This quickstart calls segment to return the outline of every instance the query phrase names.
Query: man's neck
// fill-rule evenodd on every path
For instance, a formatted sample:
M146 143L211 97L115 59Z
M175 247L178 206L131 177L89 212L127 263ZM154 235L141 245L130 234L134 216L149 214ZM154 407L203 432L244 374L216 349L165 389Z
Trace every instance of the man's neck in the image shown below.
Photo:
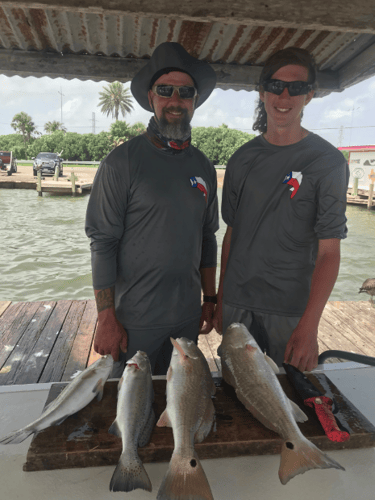
M307 136L309 132L305 129L299 125L296 127L274 127L270 124L267 128L267 132L263 134L264 138L271 144L279 146L285 146L297 143L303 139Z

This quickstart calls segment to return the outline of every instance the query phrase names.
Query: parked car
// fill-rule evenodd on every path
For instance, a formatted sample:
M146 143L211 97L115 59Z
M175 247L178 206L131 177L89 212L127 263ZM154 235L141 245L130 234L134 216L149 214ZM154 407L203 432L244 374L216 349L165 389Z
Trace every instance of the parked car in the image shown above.
M63 160L57 153L41 152L37 156L32 158L34 160L33 165L33 175L36 176L37 174L37 170L40 169L42 174L49 174L54 175L57 168L59 172L59 176L63 175Z
M0 171L6 171L8 176L13 174L11 173L16 173L17 171L17 162L15 157L13 157L12 151L0 151Z

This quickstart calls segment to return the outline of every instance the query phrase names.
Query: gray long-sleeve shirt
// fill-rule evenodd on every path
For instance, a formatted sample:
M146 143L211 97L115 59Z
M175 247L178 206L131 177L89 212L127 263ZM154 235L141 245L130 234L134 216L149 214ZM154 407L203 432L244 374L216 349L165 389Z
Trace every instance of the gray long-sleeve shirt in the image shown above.
M125 328L144 329L182 325L200 315L201 282L199 268L216 267L217 249L215 233L218 228L218 212L216 172L209 160L198 150L192 146L175 156L154 146L146 137L142 135L116 148L102 162L95 178L86 214L86 234L91 240L93 286L98 290L115 286L116 316Z

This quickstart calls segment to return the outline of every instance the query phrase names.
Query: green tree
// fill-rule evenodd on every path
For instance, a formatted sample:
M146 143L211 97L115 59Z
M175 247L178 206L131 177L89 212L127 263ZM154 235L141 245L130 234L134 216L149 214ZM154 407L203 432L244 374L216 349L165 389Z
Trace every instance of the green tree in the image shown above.
M255 137L255 135L229 128L224 123L219 127L197 127L192 129L192 144L200 150L216 165L226 165L229 159L239 147Z
M103 87L103 91L99 93L100 98L98 106L101 106L101 112L107 116L111 115L117 122L120 111L123 117L133 109L132 100L129 89L125 89L124 85L119 82L112 82L107 87Z
M348 162L349 160L349 152L347 151L342 151L341 149L341 152L346 159Z
M110 127L110 134L109 139L111 140L113 148L118 146L123 143L145 132L146 128L142 122L138 122L130 126L127 122L118 120L118 121L112 123Z
M65 128L61 122L55 121L48 121L44 126L44 130L49 134L50 134L56 131L60 130L64 132L67 132L67 129Z
M32 119L28 114L24 112L20 112L13 117L11 124L12 128L23 136L24 144L26 144L26 142L30 142L31 134L36 131L36 127Z

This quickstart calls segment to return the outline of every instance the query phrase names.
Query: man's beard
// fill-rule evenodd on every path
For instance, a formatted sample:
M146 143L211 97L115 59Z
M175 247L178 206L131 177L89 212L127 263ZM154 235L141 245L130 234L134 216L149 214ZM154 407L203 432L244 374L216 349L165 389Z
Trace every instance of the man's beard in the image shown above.
M168 108L168 111L181 112L182 116L179 122L178 121L170 123L165 117L166 109L165 107L162 111L162 114L159 119L156 119L159 129L160 133L165 137L169 139L175 140L179 140L183 141L190 137L191 133L190 119L186 109L178 107L174 107L172 108Z

